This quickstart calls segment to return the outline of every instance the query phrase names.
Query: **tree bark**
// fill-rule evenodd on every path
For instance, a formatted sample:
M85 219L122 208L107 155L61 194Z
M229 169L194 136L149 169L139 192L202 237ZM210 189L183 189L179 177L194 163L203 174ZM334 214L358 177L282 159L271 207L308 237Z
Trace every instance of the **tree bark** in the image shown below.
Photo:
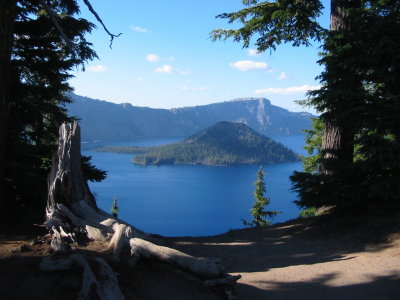
M77 122L68 124L64 124L60 127L59 134L59 142L60 146L57 152L53 157L52 163L58 167L52 167L49 179L48 207L53 207L57 204L63 204L69 207L80 201L84 201L94 208L96 207L93 195L90 191L86 181L84 179L82 172L81 162L80 137L80 128Z
M184 270L205 278L216 278L221 276L225 277L223 274L223 270L220 259L199 259L183 253L177 250L166 247L156 245L147 241L137 238L133 238L129 241L131 249L131 254L149 259L163 262L167 262L172 265L175 265Z
M351 26L349 17L348 10L354 8L358 8L362 5L360 0L331 0L331 4L330 25L330 31L341 30L350 30Z
M326 120L323 133L322 140L322 145L321 154L324 159L337 159L342 161L351 162L353 161L354 143L354 130L348 125L346 129L344 126L338 126ZM325 167L324 171L328 171Z
M8 129L8 121L10 97L10 70L12 46L12 39L14 28L16 8L16 0L2 0L0 3L0 214L4 217L8 213L7 204L7 200L5 194L4 175L5 177L5 152Z
M322 141L321 154L323 159L336 159L351 163L353 161L354 143L354 130L351 125L351 119L346 126L342 125L337 125L330 121L326 121L322 137ZM331 0L330 31L345 30L351 30L351 20L349 19L348 10L352 8L357 8L361 5L360 0ZM329 172L329 170L326 166L322 165L320 170L325 173Z

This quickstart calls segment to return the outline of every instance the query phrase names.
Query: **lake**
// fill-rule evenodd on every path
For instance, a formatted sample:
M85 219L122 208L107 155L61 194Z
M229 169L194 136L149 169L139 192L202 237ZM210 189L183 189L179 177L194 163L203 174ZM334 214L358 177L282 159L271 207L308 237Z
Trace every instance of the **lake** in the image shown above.
M132 155L95 152L89 149L91 145L82 144L83 154L91 156L96 167L108 171L107 179L99 183L89 183L90 189L95 195L99 207L109 212L115 195L118 197L119 217L146 232L168 236L206 236L224 233L231 229L243 228L242 218L250 222L251 218L249 210L254 202L253 193L255 189L254 183L259 165L230 166L226 167L173 165L157 166L140 166L132 163ZM296 198L296 194L290 192L290 184L289 177L294 170L301 170L302 166L301 162L261 166L266 173L264 180L267 193L272 203L266 208L283 212L273 219L273 223L283 222L297 217L299 210L293 202ZM304 136L283 136L273 138L299 153L303 153ZM121 143L115 143L106 145L131 145L150 146L170 143L178 140L156 140L152 139Z

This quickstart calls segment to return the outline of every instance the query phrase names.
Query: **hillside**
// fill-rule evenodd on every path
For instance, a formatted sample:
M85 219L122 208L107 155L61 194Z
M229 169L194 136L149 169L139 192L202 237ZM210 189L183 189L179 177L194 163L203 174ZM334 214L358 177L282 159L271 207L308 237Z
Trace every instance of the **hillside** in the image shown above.
M128 104L116 104L109 102L92 99L72 94L73 102L66 107L71 115L79 118L82 131L82 141L86 142L99 141L103 142L122 141L128 141L143 138L167 138L186 137L206 128L220 121L243 122L258 132L269 136L278 135L293 135L300 134L301 130L309 128L312 115L307 113L295 113L273 105L266 98L247 98L207 105L172 109L156 109L145 107L139 107Z
M134 158L134 162L138 164L149 165L178 164L230 165L249 164L270 164L297 161L298 157L294 152L283 145L265 136L258 133L243 123L233 122L220 122L187 138L181 142L157 147L104 147L97 150L102 151L107 151L137 154Z

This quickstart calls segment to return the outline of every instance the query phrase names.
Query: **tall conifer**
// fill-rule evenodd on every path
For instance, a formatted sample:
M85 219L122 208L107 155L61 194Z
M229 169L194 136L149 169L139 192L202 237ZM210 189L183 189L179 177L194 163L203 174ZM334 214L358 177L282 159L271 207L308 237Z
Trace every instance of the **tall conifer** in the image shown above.
M305 161L305 172L296 172L291 178L294 184L294 190L300 194L299 206L305 207L330 205L344 211L355 212L367 207L391 212L395 208L400 209L400 164L398 158L400 154L400 125L399 54L400 8L399 1L385 0L374 1L358 0L331 0L331 25L329 31L318 25L317 18L322 12L322 1L290 0L263 1L255 0L242 0L247 7L236 12L222 14L218 17L227 19L229 23L237 22L243 25L240 29L218 29L212 32L213 39L232 38L246 47L250 45L252 37L257 36L254 43L258 51L273 50L281 43L290 43L294 46L309 45L312 40L323 41L323 55L320 62L325 68L318 78L321 82L321 89L309 92L309 97L303 104L314 107L320 114L320 120L309 133L308 148L313 157Z
M2 219L15 213L19 213L23 210L30 212L37 210L42 211L45 204L47 191L47 177L51 163L52 154L57 149L58 129L63 122L71 120L63 105L70 101L68 95L72 90L67 81L72 77L71 71L84 66L87 61L94 59L96 55L90 42L86 41L85 34L90 33L95 26L84 19L78 17L79 7L76 0L47 1L40 0L30 1L25 0L17 1L2 1L2 5L9 3L13 5L14 12L6 17L8 21L0 24L0 32L2 36L11 23L11 43L9 47L8 70L0 69L1 87L8 90L6 109L7 118L1 117L1 127L0 148L5 150L5 160L0 162L0 168L3 174L1 180L4 185L3 193L0 197ZM89 159L83 159L87 169L98 179L106 175L87 163ZM8 82L3 78L8 74ZM3 128L6 131L3 140ZM93 175L88 174L88 180Z

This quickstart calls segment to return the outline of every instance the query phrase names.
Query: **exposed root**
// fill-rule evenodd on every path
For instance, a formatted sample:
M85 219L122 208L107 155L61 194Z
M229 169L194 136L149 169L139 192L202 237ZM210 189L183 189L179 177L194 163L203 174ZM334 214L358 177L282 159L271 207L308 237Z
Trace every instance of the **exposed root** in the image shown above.
M224 276L226 277L215 278L206 280L205 283L206 285L210 287L214 287L220 285L228 285L232 286L243 276L239 275L232 275L228 274Z
M74 240L71 238L73 234L69 234L65 233L65 232L61 226L58 226L58 230L54 225L51 229L52 236L51 243L51 247L54 252L67 252L70 248L69 243L69 239Z
M107 297L103 299L111 299L115 300L124 299L123 295L119 288L117 277L109 265L104 259L98 257L93 260L98 263L99 267L99 286L103 294Z
M130 239L131 254L147 259L165 262L176 266L184 270L204 278L215 277L221 276L223 273L223 268L220 259L209 259L197 258L186 254L174 249L156 245L147 241L137 238Z
M120 224L118 223L113 225L114 231L115 232L109 244L109 249L113 249L114 255L115 258L118 259L124 247L126 249L129 245L129 241L133 236L132 229L131 227L124 224Z
M51 272L58 271L66 271L78 267L82 269L82 286L77 299L89 299L98 298L102 300L124 299L123 295L119 288L117 277L108 264L104 259L98 257L92 260L92 263L97 264L99 269L97 279L88 261L82 254L74 254L67 256L61 256L56 254L52 254L41 261L40 268L43 271Z

